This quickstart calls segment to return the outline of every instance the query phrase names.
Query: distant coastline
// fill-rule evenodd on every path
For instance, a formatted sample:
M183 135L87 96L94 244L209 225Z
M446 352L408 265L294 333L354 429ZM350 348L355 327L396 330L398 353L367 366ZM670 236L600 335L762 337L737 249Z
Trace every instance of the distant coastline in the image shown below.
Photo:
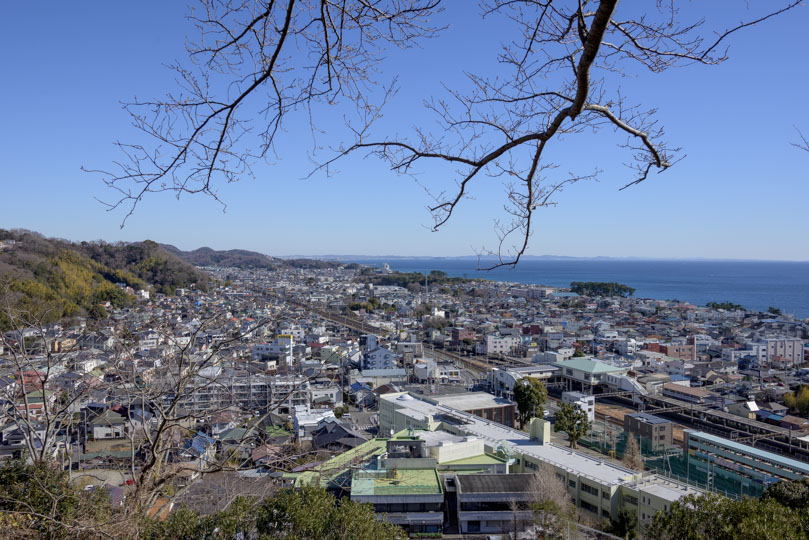
M809 260L765 259L723 258L687 257L675 258L664 258L629 256L625 257L595 256L582 257L557 255L525 255L521 257L521 261L562 260L589 261L632 261L717 262L774 263L809 263ZM454 256L412 256L390 255L358 255L329 254L325 255L276 255L275 257L283 259L291 259L300 258L354 262L358 260L377 261L383 262L394 260L432 260L463 261L496 261L497 257L488 255L479 257L474 255Z
M431 257L408 258L404 257L359 257L339 260L374 266L388 263L393 270L408 272L427 272L437 269L455 277L477 277L496 281L564 287L568 287L572 281L614 281L637 289L634 297L685 301L702 307L709 302L734 302L750 310L765 311L771 306L800 318L809 318L809 262L783 261L693 260L624 259L602 258L595 259L559 258L525 259L515 268L501 268L490 271L477 271L477 258Z

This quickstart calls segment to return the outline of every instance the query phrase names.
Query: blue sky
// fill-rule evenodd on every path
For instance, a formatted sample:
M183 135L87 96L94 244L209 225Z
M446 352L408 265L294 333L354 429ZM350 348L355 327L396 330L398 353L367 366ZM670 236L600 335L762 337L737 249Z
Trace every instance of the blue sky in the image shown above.
M220 187L227 211L208 198L155 195L147 199L121 230L121 212L107 212L97 200L113 197L97 176L81 172L80 167L105 168L119 155L111 142L134 134L119 101L156 96L172 88L172 77L164 64L183 57L185 36L190 31L183 2L8 2L0 19L1 80L0 219L1 228L25 228L72 240L140 240L148 238L190 249L202 246L253 249L270 254L467 255L494 242L492 223L503 203L500 181L486 178L443 231L430 233L429 198L420 184L435 186L448 179L445 170L428 166L420 169L419 182L395 175L373 158L345 160L332 177L303 179L312 166L307 155L312 140L302 116L290 122L273 165L258 164L255 178ZM809 155L789 145L798 139L796 126L809 135L809 110L804 105L809 76L800 39L809 13L805 7L732 38L729 61L717 67L691 66L656 75L645 73L618 81L631 101L657 108L669 142L682 147L687 158L667 172L624 192L617 191L630 177L614 138L571 137L551 143L560 171L587 172L596 164L605 170L599 181L576 184L557 197L559 205L539 212L529 253L539 255L743 258L809 260L809 212ZM389 55L384 74L398 73L403 89L386 113L385 124L399 133L434 121L420 107L423 96L441 93L441 84L461 84L464 70L490 71L508 28L502 20L481 20L468 3L449 0L444 18L451 30L419 49ZM706 10L708 20L734 22L750 16L744 1L690 3L690 11ZM750 1L754 9L772 2Z

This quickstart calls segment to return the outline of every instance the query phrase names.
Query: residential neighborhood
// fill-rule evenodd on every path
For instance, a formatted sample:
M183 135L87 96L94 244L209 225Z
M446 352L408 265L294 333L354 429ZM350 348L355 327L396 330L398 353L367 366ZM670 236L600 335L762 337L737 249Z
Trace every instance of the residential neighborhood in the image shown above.
M809 405L799 398L809 384L809 323L790 316L714 309L681 302L628 298L579 296L562 289L477 280L452 280L438 274L419 287L373 284L392 271L337 263L324 268L275 270L205 267L214 285L207 289L179 288L174 296L134 289L136 305L111 311L102 322L82 319L6 332L0 352L0 460L25 459L33 452L46 452L75 478L110 492L124 506L137 472L158 445L174 489L193 492L212 473L252 479L243 486L255 496L257 484L268 494L283 487L320 486L340 497L372 504L377 514L414 534L499 534L535 527L528 512L514 510L507 501L530 501L533 496L523 479L543 471L560 481L582 515L582 524L596 525L628 509L637 514L641 531L661 511L688 494L719 493L728 497L756 496L774 482L809 477ZM517 386L528 380L539 381L549 391L543 410L519 429ZM558 425L565 406L583 411L588 429L575 439ZM633 438L639 439L643 466L632 469L622 461ZM178 501L160 500L158 511L170 511ZM239 482L233 482L232 496L239 495Z

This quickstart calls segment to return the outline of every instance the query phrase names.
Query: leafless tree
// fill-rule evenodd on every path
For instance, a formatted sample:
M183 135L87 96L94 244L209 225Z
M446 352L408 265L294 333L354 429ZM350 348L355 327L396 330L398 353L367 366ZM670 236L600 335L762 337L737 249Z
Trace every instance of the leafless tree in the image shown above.
M134 125L148 136L150 143L119 145L124 154L116 171L99 171L118 196L109 207L125 207L129 215L148 192L205 193L217 198L216 185L251 175L251 164L270 155L286 117L296 109L307 111L313 134L319 134L317 105L343 101L352 106L346 139L333 145L334 157L320 162L316 169L329 173L334 162L351 153L365 151L384 159L397 173L412 173L424 162L437 161L453 169L455 181L448 187L427 183L435 202L430 206L435 231L448 222L476 184L487 176L505 179L504 221L496 221L497 247L480 251L498 256L492 267L517 264L528 247L536 209L554 204L555 195L572 183L596 177L599 171L561 172L573 167L555 160L550 141L573 143L577 134L596 133L597 140L614 141L625 152L632 176L623 188L645 181L652 172L664 172L683 157L678 148L667 143L653 107L643 108L640 99L621 94L620 78L639 69L655 73L690 64L715 65L727 59L727 43L733 34L796 8L800 0L769 3L747 19L726 28L710 28L707 19L684 20L676 0L640 4L613 0L483 0L483 17L507 17L517 37L505 46L497 58L510 74L494 78L477 72L467 75L471 91L450 87L447 97L425 100L441 126L437 133L416 125L412 139L376 133L372 125L395 90L395 82L381 83L376 68L385 47L407 47L442 30L429 21L440 9L439 0L230 1L203 0L190 16L199 29L199 40L189 45L190 64L174 64L180 89L159 100L132 103L128 106Z
M543 464L533 476L529 489L533 499L533 508L536 522L543 534L550 537L560 536L568 527L568 522L576 522L576 509L573 503L564 478L557 474L553 467L548 464Z
M217 184L251 176L254 160L271 157L274 144L288 114L298 110L306 111L316 132L315 107L347 101L363 124L368 124L379 115L380 108L393 91L393 86L381 84L375 75L384 50L389 46L407 48L438 31L429 22L429 16L439 11L439 0L200 0L189 16L198 31L198 37L187 45L190 64L176 63L171 66L177 77L178 89L157 100L132 102L126 105L135 127L147 135L148 144L117 143L124 156L115 172L102 172L108 185L120 196L109 207L127 206L129 216L144 196L149 192L203 193L216 198Z
M0 333L4 354L13 367L12 383L3 387L0 396L3 407L3 429L16 426L20 436L19 457L36 465L72 470L74 462L81 467L75 476L94 478L100 483L111 483L110 476L128 481L127 502L115 516L119 535L136 530L140 518L161 499L176 500L194 483L184 480L214 473L232 472L249 466L250 451L260 439L260 432L269 416L307 385L311 378L301 376L279 391L266 389L260 402L244 397L220 368L235 361L229 350L230 346L270 322L262 320L213 344L204 351L195 345L204 332L219 328L228 320L225 313L213 313L200 319L193 332L179 340L171 325L154 320L145 322L142 327L158 335L167 353L162 363L144 371L134 359L137 343L130 331L118 330L115 348L108 356L104 380L91 374L67 386L60 376L74 369L79 347L75 342L62 350L38 316L16 308L7 295L0 295L6 320L12 323L12 331ZM114 441L117 445L102 469L80 461L91 443L97 443L90 432L96 416L88 410L88 402L99 397L111 406L123 414ZM197 435L197 426L230 407L241 407L244 427L236 439L211 445L198 456L184 456L189 439ZM192 405L200 394L216 397L209 407L202 411ZM278 457L292 468L306 451ZM82 522L53 524L59 527L72 529L92 526ZM93 533L103 536L107 523Z
M631 469L642 472L644 469L644 462L640 446L636 437L629 433L623 460L625 465Z
M800 142L791 144L796 147L809 153L809 139L799 130L797 130L800 138Z

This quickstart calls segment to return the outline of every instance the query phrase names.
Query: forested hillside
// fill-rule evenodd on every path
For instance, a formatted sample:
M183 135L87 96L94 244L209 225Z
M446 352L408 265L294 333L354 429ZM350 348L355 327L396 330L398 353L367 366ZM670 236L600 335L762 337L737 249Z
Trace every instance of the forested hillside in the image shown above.
M281 261L257 252L236 249L230 250L214 250L208 247L204 247L189 251L184 251L172 245L160 244L162 248L185 261L197 266L217 266L224 267L266 269L276 269Z
M55 239L48 239L37 233L28 231L9 231L0 229L0 295L4 295L4 312L10 306L16 310L35 314L45 322L51 322L65 317L82 316L101 318L107 315L102 305L109 301L115 307L124 307L135 299L116 283L123 283L135 289L144 289L172 295L179 287L207 288L209 276L150 241L127 244L121 243L86 242L76 243ZM0 313L0 327L7 327L9 323L6 315Z
M206 246L190 251L184 251L172 245L160 244L166 251L196 266L210 266L229 267L247 269L260 269L275 270L281 268L321 269L342 266L359 267L355 264L347 264L335 261L304 258L296 258L288 259L273 257L252 251L239 249L225 250L215 250Z

